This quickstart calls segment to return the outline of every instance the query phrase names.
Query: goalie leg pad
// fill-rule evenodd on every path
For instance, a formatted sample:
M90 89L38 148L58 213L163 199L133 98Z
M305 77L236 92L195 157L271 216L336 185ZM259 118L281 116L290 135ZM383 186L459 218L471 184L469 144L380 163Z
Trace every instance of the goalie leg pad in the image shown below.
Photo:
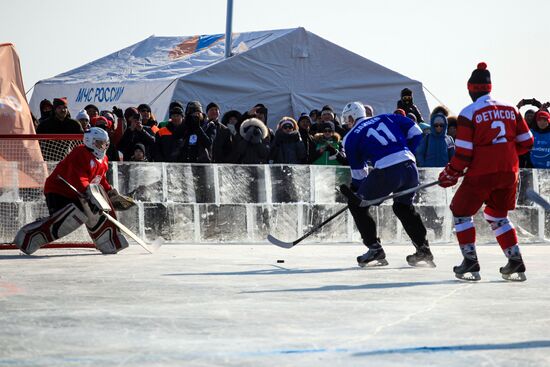
M21 251L29 255L35 252L40 248L47 244L65 236L71 233L87 221L87 217L85 213L78 208L75 204L69 204L48 217L36 221L28 224L21 228L16 235L14 242Z
M117 227L103 215L100 215L96 224L92 227L87 224L87 229L97 249L104 254L115 254L127 247L128 247L128 243Z

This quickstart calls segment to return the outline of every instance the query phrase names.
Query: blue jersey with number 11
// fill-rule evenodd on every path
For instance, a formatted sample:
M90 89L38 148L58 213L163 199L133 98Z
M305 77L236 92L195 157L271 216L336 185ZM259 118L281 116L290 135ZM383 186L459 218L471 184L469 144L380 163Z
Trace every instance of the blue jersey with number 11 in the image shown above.
M376 116L372 118L359 119L351 130L347 133L343 143L345 152L351 169L352 177L354 181L360 180L367 176L365 169L368 161L376 168L382 169L408 160L415 161L414 152L422 137L422 131L415 122L408 118L400 115L388 114Z

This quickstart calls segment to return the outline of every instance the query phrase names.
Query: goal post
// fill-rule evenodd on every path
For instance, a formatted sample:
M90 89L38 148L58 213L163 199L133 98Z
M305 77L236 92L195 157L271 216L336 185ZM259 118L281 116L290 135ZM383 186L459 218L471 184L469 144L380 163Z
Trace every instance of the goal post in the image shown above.
M44 183L59 161L66 157L75 147L83 144L83 134L14 134L0 135L0 249L14 249L13 239L18 230L24 225L40 218L48 215L43 192ZM72 234L46 246L66 248L77 247L94 247L85 229L82 227Z

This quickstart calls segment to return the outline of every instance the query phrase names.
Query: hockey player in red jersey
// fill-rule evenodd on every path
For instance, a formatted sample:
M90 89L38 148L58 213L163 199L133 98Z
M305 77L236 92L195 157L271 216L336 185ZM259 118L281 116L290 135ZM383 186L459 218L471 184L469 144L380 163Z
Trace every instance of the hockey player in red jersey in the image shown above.
M109 145L109 138L107 132L100 128L94 127L84 132L84 144L74 148L57 166L45 182L44 192L50 216L26 225L19 230L14 241L19 249L29 255L48 243L65 236L77 229L80 225L85 224L89 233L97 248L103 253L107 254L116 253L128 246L126 239L122 236L118 228L105 218L99 211L91 210L86 195L91 184L98 184L102 186L111 202L119 203L123 197L108 183L105 176L108 169L108 160L105 153ZM78 195L58 178L63 177L82 194ZM114 209L110 215L115 216Z
M509 280L525 280L525 268L520 251L515 229L508 218L508 211L514 210L519 167L518 155L526 154L533 146L533 136L523 118L514 106L494 100L490 95L491 87L490 73L485 63L479 63L468 81L468 90L473 103L466 107L460 112L457 123L456 153L439 176L440 186L447 187L455 185L460 177L464 175L464 180L457 190L452 200L450 208L453 214L457 238L464 258L462 264L453 268L457 278L468 280L479 280L479 264L475 244L475 231L473 217L485 203L484 216L490 225L502 250L508 259L508 263L499 269L503 278Z

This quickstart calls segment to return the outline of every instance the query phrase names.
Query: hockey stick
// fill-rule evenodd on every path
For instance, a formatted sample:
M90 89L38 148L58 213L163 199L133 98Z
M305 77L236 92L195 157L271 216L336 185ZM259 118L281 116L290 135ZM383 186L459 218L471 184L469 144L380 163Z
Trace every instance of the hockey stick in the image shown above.
M292 242L285 242L280 240L269 234L266 239L273 244L280 247L288 249L296 245L306 238L318 231L318 230L348 209L347 205L339 210L324 221L296 240ZM362 200L359 206L363 207L375 205L381 203L386 200L406 195L428 187L433 186L439 184L439 180L431 182L408 189L385 196L380 198L369 200Z
M163 244L164 240L160 237L153 241L153 243L149 245L140 238L127 227L116 219L104 211L103 210L103 215L111 222L135 241L142 247L151 254L158 250L161 245ZM62 181L71 189L80 196L81 198L83 194L78 191L75 187L62 177L63 176L58 175L58 179Z
M550 211L550 203L546 200L539 194L532 189L530 188L526 190L526 196L535 203L539 205L546 211Z

